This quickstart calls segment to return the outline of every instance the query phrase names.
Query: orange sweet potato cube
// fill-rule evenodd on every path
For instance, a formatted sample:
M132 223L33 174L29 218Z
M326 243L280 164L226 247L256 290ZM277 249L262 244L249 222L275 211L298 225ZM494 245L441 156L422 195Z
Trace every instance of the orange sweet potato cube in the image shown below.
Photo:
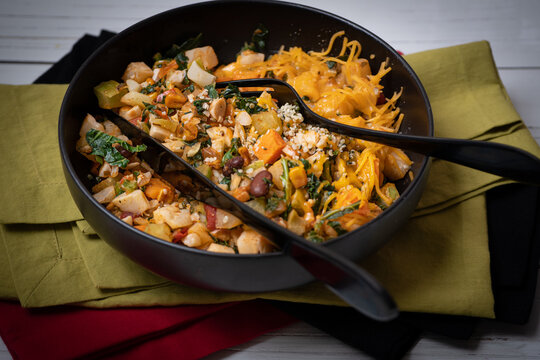
M175 194L174 189L163 181L157 178L152 178L149 183L146 187L144 192L147 197L168 203L171 203L174 199Z
M280 158L283 149L286 145L286 143L275 129L270 129L262 136L258 140L254 147L254 151L257 157L262 160L267 164L271 164Z

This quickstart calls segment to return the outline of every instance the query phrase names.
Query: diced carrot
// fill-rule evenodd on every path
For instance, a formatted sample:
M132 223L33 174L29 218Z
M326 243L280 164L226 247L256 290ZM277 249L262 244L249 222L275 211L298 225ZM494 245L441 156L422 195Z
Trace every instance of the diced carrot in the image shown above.
M165 100L165 105L169 108L181 108L183 105L187 100L186 96L181 93L180 91L175 88L173 91L166 95Z
M240 147L238 150L238 152L242 157L244 160L244 164L250 164L251 162L251 160L248 149L245 147Z
M134 227L139 230L144 231L146 230L146 224L141 224L143 225L135 225Z
M172 202L174 198L175 193L173 188L163 181L156 178L152 178L146 187L144 192L147 197L168 203Z
M303 166L298 166L291 168L289 171L289 177L292 183L295 187L295 188L299 188L305 186L307 183L307 176Z
M178 69L178 63L174 60L173 59L170 63L165 66L159 69L158 78L160 79L164 76L170 71Z
M280 158L283 149L286 145L285 142L277 131L273 129L269 129L265 134L260 137L254 147L254 151L258 158L262 160L267 164L271 164Z
M236 198L238 200L244 202L248 201L250 198L250 196L248 190L250 188L246 187L240 187L238 188L232 192L232 196Z

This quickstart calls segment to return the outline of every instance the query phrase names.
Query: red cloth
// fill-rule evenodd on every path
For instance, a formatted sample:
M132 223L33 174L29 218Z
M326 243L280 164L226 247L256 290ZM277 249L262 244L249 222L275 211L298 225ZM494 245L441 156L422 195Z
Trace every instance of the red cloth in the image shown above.
M222 349L245 342L262 334L290 324L295 319L263 301L251 301L237 303L151 308L93 309L70 307L60 307L28 310L15 303L0 302L0 334L11 354L16 359L69 359L83 356L96 359L105 355L120 359L196 359Z

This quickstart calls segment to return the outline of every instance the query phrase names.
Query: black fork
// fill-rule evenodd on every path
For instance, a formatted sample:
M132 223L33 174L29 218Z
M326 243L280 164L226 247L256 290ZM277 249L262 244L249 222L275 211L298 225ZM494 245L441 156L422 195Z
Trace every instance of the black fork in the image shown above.
M220 82L216 83L216 88L223 88L229 85L240 87L269 87L273 98L277 99L280 104L295 103L300 107L300 111L304 117L304 122L325 128L332 132L407 150L441 159L517 181L536 185L540 185L540 159L527 152L515 147L490 142L458 139L399 134L373 130L342 124L325 118L312 111L302 100L298 93L287 83L278 79L264 78ZM244 95L256 95L258 92L251 92Z

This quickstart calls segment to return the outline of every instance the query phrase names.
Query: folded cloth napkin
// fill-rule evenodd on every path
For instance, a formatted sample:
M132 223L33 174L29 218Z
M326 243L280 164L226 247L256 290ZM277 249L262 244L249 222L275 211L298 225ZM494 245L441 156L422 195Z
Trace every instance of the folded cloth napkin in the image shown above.
M55 359L93 358L138 359L198 359L216 351L245 342L260 335L291 323L296 319L266 303L257 300L249 302L216 304L203 306L197 305L175 307L114 309L93 309L69 307L58 307L51 309L23 309L18 303L0 302L0 334L14 358L23 360L40 358Z
M318 283L287 291L253 295L215 293L164 282L149 275L150 280L141 282L134 274L134 265L118 254L105 263L114 264L114 277L122 279L121 284L100 284L99 279L112 278L104 269L88 265L100 257L107 246L90 235L81 235L78 227L58 222L81 219L61 181L60 163L56 147L56 117L63 87L51 85L34 86L4 86L0 87L2 111L8 111L14 121L0 123L7 140L0 145L4 153L12 153L11 161L0 160L10 176L1 179L4 190L0 198L6 206L0 209L0 221L3 225L2 234L10 264L12 279L7 274L1 284L13 282L18 296L24 306L41 306L84 301L87 306L114 306L218 302L261 297L283 300L344 305ZM493 300L490 287L489 260L484 200L482 195L474 196L500 181L496 177L435 160L427 190L421 202L421 214L431 214L412 219L393 241L364 262L364 266L379 278L396 299L401 309L408 310L493 317ZM539 155L538 146L519 120L498 78L487 42L480 42L421 53L407 58L424 83L432 104L439 135L452 137L459 135L514 144ZM440 183L447 178L454 179L446 186L456 189L440 195ZM95 241L93 253L80 250L89 248L83 241ZM29 257L37 265L29 270L25 265ZM455 113L449 110L466 107L471 109ZM440 120L453 126L439 126ZM78 281L78 277L86 278L85 282ZM41 236L49 241L37 241ZM428 81L437 76L439 81ZM88 268L95 270L91 276ZM141 287L153 287L143 291Z

